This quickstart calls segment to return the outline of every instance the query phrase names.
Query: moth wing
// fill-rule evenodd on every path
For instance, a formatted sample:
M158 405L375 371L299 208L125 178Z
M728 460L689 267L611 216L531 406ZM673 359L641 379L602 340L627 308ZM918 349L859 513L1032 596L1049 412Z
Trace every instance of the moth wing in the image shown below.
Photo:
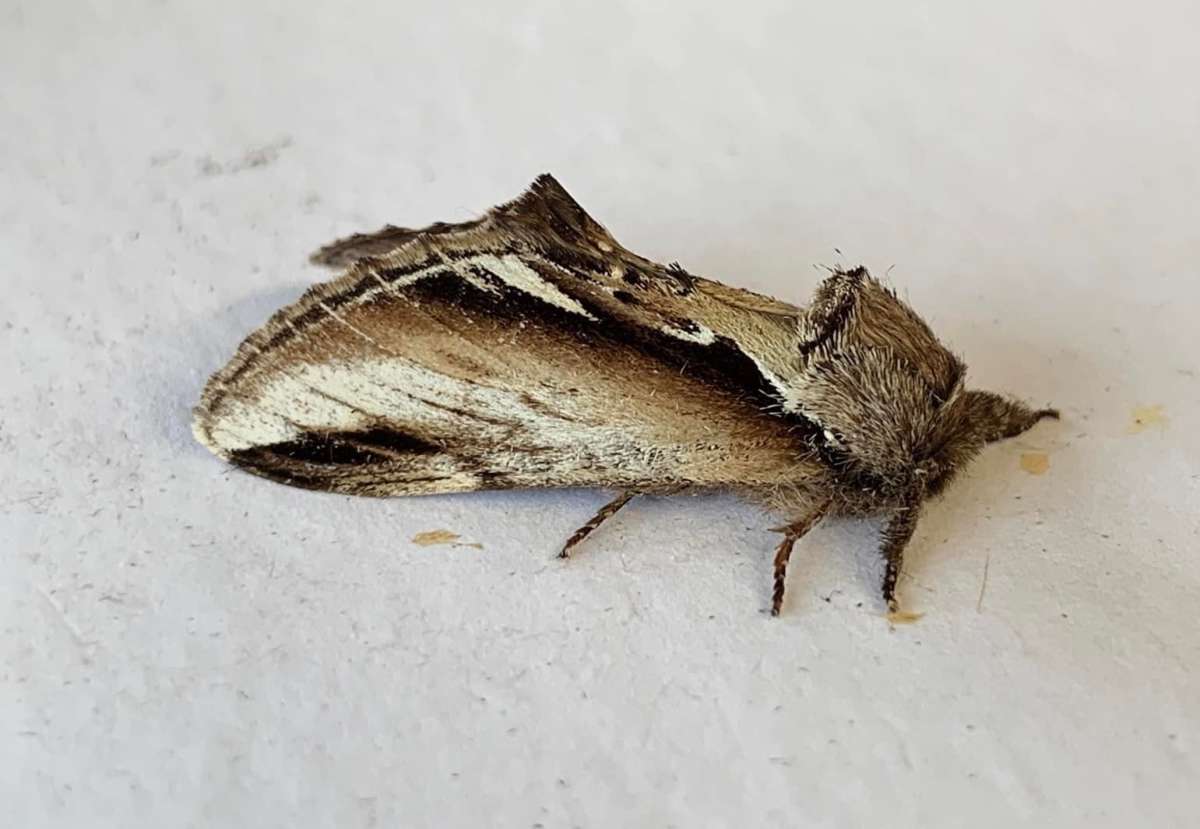
M792 421L780 415L779 372L786 372L789 341L794 344L797 308L652 263L621 248L551 177L543 176L522 196L475 221L414 231L397 228L327 246L325 260L392 248L357 260L340 279L316 286L246 339L231 362L211 378L196 412L195 433L215 453L251 471L290 484L353 494L401 495L517 487L599 486L661 492L681 487L778 487L820 477L823 469Z

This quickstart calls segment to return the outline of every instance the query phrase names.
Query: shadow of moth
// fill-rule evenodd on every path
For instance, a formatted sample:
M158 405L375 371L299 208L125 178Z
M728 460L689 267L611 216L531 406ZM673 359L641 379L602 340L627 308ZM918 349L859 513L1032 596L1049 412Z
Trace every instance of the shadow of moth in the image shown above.
M925 500L937 494L986 443L1019 434L1055 410L1033 410L1013 399L964 387L965 368L916 314L863 268L833 271L804 308L692 275L677 265L663 266L626 250L549 175L542 175L522 196L473 221L414 230L393 227L336 241L312 255L315 263L345 269L339 278L313 287L244 340L231 361L209 380L195 411L194 435L217 455L252 473L295 486L354 495L395 496L510 488L601 487L621 492L567 541L563 556L636 494L726 490L759 502L785 519L775 557L772 614L780 611L787 563L794 543L826 515L882 515L883 598L893 612L903 553Z

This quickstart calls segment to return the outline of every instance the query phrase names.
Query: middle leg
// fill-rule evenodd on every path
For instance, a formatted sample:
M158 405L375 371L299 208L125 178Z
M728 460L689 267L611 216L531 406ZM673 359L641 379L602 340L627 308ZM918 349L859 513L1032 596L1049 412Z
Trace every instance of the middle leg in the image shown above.
M586 523L577 530L566 542L559 554L559 558L568 558L572 549L581 542L596 529L607 519L613 515L639 493L632 491L626 491L604 506Z

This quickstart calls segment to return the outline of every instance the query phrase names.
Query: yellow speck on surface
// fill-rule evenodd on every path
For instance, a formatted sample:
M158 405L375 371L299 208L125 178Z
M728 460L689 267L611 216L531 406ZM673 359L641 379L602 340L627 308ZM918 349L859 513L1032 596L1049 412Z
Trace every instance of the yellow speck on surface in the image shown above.
M901 610L897 610L888 613L886 618L890 624L913 624L922 618L924 614L917 612L912 612Z
M1035 475L1042 475L1049 469L1050 463L1048 454L1044 452L1038 452L1025 452L1020 455L1019 461L1021 469L1030 474Z
M476 542L465 542L459 541L460 535L451 531L443 529L420 532L412 538L412 542L420 546L449 545L455 547L472 548L482 550L483 544Z
M1133 434L1139 433L1150 427L1166 425L1167 419L1163 405L1136 406L1132 412L1132 419L1127 432Z
M412 538L412 542L421 546L431 546L443 544L451 544L457 541L460 537L458 534L448 530L441 529L428 531L418 533Z

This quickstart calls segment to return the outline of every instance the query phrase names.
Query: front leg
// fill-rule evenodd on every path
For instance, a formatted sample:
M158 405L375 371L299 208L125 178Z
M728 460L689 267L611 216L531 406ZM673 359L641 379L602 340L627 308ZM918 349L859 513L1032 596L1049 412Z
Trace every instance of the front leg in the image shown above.
M828 511L831 501L827 500L815 507L806 517L775 530L785 534L777 549L774 561L774 583L771 612L772 617L779 615L785 590L786 570L794 544L818 523Z
M896 587L903 561L904 551L915 530L919 516L920 508L920 499L914 499L908 504L898 509L889 520L882 534L882 543L881 552L885 559L886 567L882 588L882 594L889 611L895 613L900 610L895 594Z

